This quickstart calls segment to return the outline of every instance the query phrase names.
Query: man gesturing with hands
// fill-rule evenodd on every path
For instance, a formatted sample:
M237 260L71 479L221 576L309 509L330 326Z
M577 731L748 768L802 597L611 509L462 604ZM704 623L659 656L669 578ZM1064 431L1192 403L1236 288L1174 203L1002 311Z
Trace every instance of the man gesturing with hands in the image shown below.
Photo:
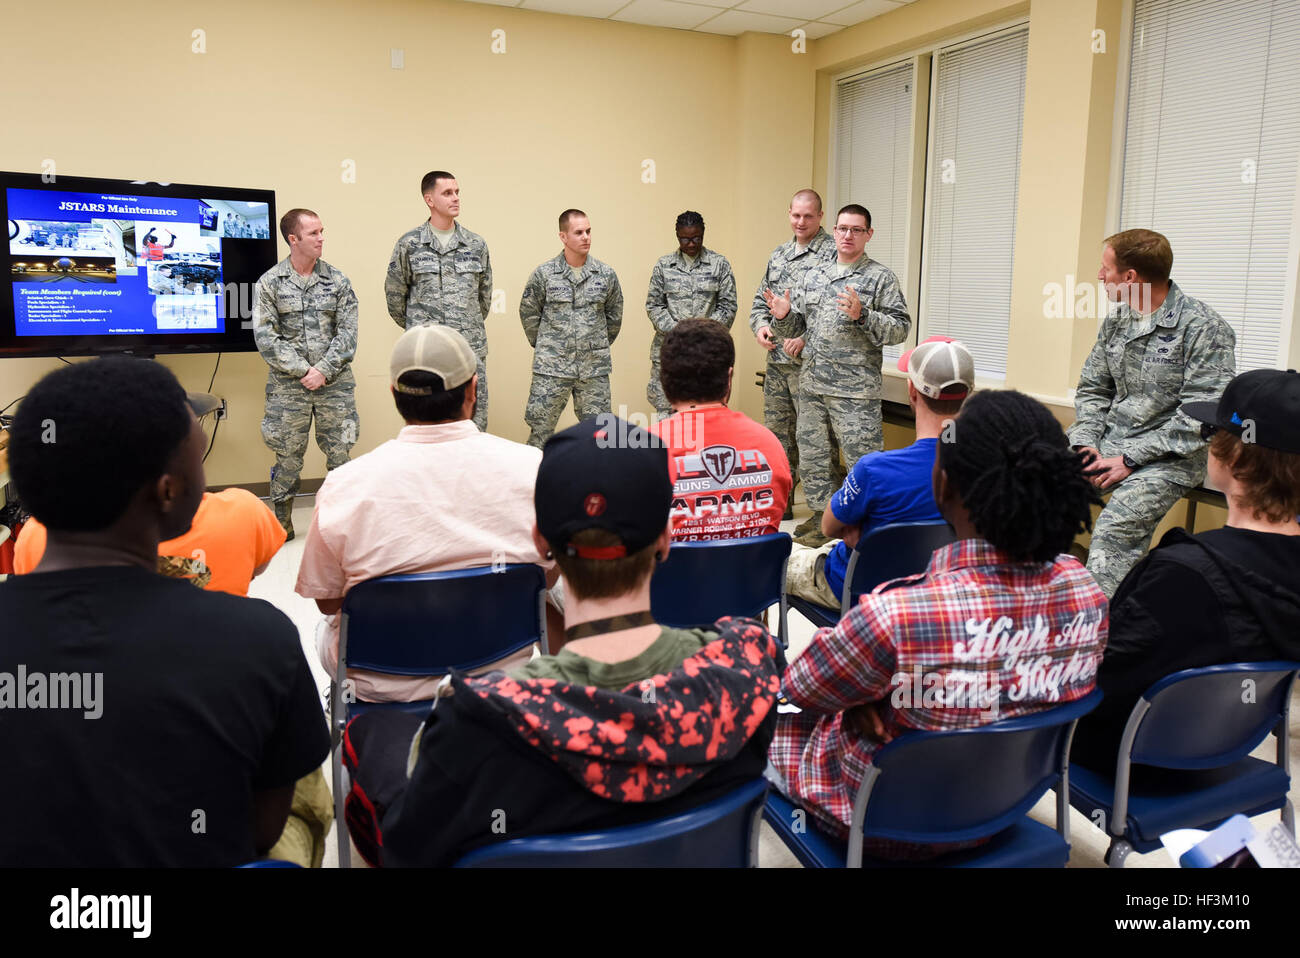
M867 256L864 249L872 234L870 212L860 205L850 204L839 210L834 231L836 259L816 263L786 295L769 295L770 332L783 338L783 348L803 354L799 383L797 439L806 501L816 518L822 514L835 488L831 443L833 434L849 463L883 447L880 398L882 346L904 342L912 325L898 280L891 270ZM827 541L818 527L803 532L798 542L816 548Z

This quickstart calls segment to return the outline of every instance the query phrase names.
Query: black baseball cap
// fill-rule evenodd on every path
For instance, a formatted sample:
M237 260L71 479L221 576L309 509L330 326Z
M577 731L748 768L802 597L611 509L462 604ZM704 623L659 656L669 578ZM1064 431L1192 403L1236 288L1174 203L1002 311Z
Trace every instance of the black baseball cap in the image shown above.
M1283 452L1300 454L1300 373L1294 370L1259 369L1240 374L1229 383L1218 402L1195 402L1183 404L1180 408L1188 416L1208 425L1241 436L1246 432L1249 424L1253 424L1252 442L1261 446Z
M554 551L589 559L614 559L633 554L651 545L667 526L672 499L667 449L659 437L610 414L603 414L558 433L546 443L536 479L534 499L538 529ZM604 529L618 536L622 544L606 547L572 546L570 540L576 533L591 528Z

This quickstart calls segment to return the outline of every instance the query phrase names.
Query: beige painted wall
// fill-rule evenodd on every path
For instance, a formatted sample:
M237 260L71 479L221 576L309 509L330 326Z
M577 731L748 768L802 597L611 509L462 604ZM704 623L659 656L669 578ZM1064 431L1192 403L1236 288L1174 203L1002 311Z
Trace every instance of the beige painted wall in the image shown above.
M163 4L131 22L137 62L112 69L121 77L118 108L77 114L30 113L22 135L0 139L0 169L34 170L51 157L63 173L273 188L282 210L298 204L317 209L327 226L325 257L352 277L363 308L357 361L362 453L390 437L400 424L386 392L386 358L398 331L383 308L382 279L394 239L424 218L417 181L428 168L447 167L461 179L464 224L487 237L507 312L489 317L492 432L522 441L531 356L517 318L519 292L533 266L559 250L553 218L569 204L588 210L594 226L593 254L618 270L626 298L624 329L614 347L613 403L643 413L651 328L642 305L654 259L674 249L673 220L686 207L705 215L707 245L731 258L741 306L734 330L738 354L732 404L761 418L761 397L753 381L764 360L745 322L767 253L790 235L784 213L790 193L810 182L826 194L832 76L1029 16L1030 34L1007 383L1049 400L1064 423L1073 416L1066 398L1095 335L1095 320L1045 320L1042 285L1092 277L1106 221L1122 0L921 0L793 51L789 37L751 34L729 38L441 0L391 0L355 8L339 0L236 1L202 9ZM208 463L213 484L264 481L272 461L259 436L265 372L256 353L225 355L214 391L229 398L232 412ZM88 0L65 3L59 40L71 59L98 62L102 25ZM17 396L57 360L0 362L0 402ZM213 356L165 359L190 389L206 388ZM29 44L8 50L14 76L40 72L42 54ZM147 70L164 79L156 97L142 97ZM304 477L323 475L323 458L312 448ZM406 69L390 70L389 47L405 48ZM191 52L194 29L206 30L207 53ZM1092 52L1091 31L1106 30L1106 53ZM505 30L506 54L490 52L495 29ZM356 161L356 183L341 182L343 161ZM642 183L642 161L655 161L656 183ZM901 380L887 376L887 396L902 399ZM193 113L192 90L205 94L201 112ZM1300 333L1291 348L1300 360Z
M770 248L789 237L785 208L790 193L806 185L811 163L812 71L809 56L793 53L787 37L723 37L439 0L394 0L357 6L336 0L261 3L235 0L216 6L162 5L130 20L132 56L104 65L103 81L118 105L106 109L27 112L22 135L0 138L0 169L37 170L48 157L66 174L275 189L280 210L302 205L319 211L326 228L325 259L349 274L361 303L360 344L354 365L362 427L357 454L390 438L401 425L387 391L387 356L399 331L384 308L382 282L394 240L426 217L418 182L429 168L448 168L460 178L464 225L487 238L498 288L506 292L506 313L489 316L491 431L521 441L532 357L518 319L518 297L532 268L559 251L555 217L568 205L586 209L593 223L593 255L616 268L626 296L624 327L614 346L613 404L644 413L652 328L643 305L652 264L675 247L673 219L687 207L706 217L706 245L731 258L738 282L736 405L761 418L761 395L752 383L763 358L747 327L748 307ZM231 412L207 464L214 485L266 481L273 459L260 440L266 365L254 354L225 354L213 391L228 398ZM103 18L87 0L71 0L60 8L60 49L71 62L103 63ZM58 360L0 362L0 405L21 394ZM206 389L215 356L164 358L189 389ZM6 54L11 75L40 75L45 55L36 45L12 45ZM324 475L323 456L312 446L303 478ZM505 30L506 54L492 54L492 30ZM391 47L405 48L405 70L390 69ZM194 29L206 30L206 54L192 53ZM342 182L343 161L356 161L356 183ZM643 160L655 162L655 183L642 183ZM159 93L143 95L149 73L161 78Z

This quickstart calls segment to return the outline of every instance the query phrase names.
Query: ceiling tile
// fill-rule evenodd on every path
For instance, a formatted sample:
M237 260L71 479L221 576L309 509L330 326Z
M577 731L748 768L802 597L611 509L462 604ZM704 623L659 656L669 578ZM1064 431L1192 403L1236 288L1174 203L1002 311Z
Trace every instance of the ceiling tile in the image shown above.
M852 25L882 14L898 9L903 4L890 0L863 0L837 11L820 17L823 21L844 25Z
M699 31L735 35L748 31L787 34L803 22L798 19L728 10L713 18L696 27Z
M839 25L827 23L823 21L813 21L802 25L799 29L803 29L809 39L817 39L838 31L845 28Z
M745 0L736 4L736 9L742 12L749 12L790 17L805 21L821 18L826 14L844 7L849 0Z
M687 29L694 28L717 13L717 9L669 0L634 0L609 19L646 25Z
M628 0L524 0L522 8L528 10L597 18L606 18L627 4Z

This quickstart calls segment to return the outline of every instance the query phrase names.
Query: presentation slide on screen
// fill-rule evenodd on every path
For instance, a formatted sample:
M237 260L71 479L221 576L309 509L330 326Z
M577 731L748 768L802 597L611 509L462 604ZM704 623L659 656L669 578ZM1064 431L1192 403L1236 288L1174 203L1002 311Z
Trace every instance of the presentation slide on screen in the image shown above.
M230 239L270 239L266 203L17 189L7 189L9 254L16 332L18 336L46 336L207 332L225 332L221 296L224 280L221 243Z

